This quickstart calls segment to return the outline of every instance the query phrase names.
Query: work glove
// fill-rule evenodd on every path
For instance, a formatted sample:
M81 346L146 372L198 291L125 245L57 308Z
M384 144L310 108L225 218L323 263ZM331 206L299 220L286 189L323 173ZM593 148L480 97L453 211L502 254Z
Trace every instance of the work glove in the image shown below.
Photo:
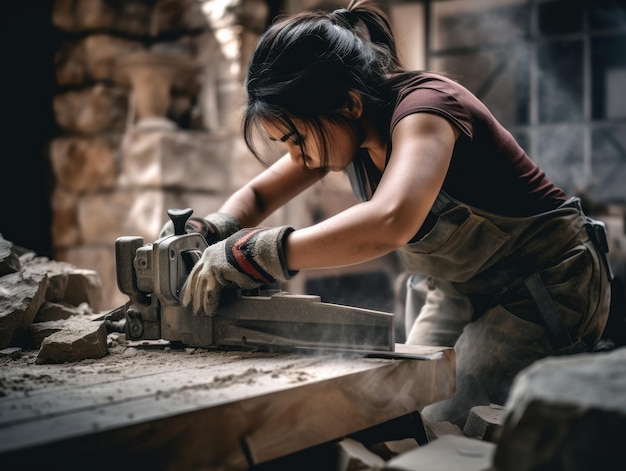
M293 277L298 272L288 270L284 254L284 244L287 237L295 229L289 226L267 228L261 227L242 229L223 240L205 249L201 257L192 270L182 288L182 303L185 308L190 309L197 315L213 316L217 310L222 289L233 284L245 289L251 289L280 280L284 281Z
M215 212L208 214L205 218L195 217L190 217L187 221L185 227L187 233L198 233L202 235L210 246L211 245L224 239L239 230L240 226L236 218L226 213ZM169 219L161 229L159 238L175 234L173 222Z

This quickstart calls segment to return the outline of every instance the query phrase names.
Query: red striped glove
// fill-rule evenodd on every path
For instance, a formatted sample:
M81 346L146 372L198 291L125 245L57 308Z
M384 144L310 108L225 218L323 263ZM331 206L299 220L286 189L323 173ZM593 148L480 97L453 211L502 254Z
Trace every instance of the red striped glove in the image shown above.
M190 273L182 289L182 303L185 308L191 309L197 315L213 316L218 308L221 290L228 285L234 284L242 288L250 289L279 280L286 281L298 273L287 269L284 253L284 243L287 237L295 229L289 226L267 228L258 227L240 230L226 239L208 247Z

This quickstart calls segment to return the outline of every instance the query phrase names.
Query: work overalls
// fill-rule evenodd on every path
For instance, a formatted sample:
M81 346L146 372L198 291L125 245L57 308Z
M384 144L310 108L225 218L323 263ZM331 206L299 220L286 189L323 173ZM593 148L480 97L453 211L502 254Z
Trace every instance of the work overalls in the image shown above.
M449 399L426 407L421 413L427 420L450 421L462 428L471 406L494 403L504 404L513 380L518 372L535 361L549 355L573 353L591 350L602 334L608 315L610 299L610 271L605 252L601 249L603 224L585 217L578 198L572 198L556 209L530 217L504 217L474 208L455 200L441 191L431 211L436 222L427 234L399 250L408 270L425 276L409 281L407 293L407 311L415 310L416 318L406 340L407 344L454 346L456 357L456 394Z

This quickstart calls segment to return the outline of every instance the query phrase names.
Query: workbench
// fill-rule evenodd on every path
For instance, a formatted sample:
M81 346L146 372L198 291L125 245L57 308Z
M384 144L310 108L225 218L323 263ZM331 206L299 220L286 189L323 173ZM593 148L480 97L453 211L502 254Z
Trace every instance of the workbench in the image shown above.
M34 469L38 463L60 469L167 469L240 470L360 431L415 411L452 395L455 387L455 361L453 349L440 347L411 347L397 344L396 351L432 355L433 360L372 358L355 353L214 351L194 349L177 352L166 348L130 349L104 359L61 365L29 365L13 370L10 364L0 366L0 374L5 386L15 387L21 379L39 379L38 385L0 396L0 461L5 469Z

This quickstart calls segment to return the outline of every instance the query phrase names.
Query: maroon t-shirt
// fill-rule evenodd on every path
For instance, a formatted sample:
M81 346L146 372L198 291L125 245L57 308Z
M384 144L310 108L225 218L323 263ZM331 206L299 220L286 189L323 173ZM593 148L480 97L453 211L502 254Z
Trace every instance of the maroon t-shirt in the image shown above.
M443 190L452 197L466 204L504 216L527 216L553 209L567 199L567 195L547 178L545 174L518 144L510 133L497 121L484 104L468 90L454 80L436 74L420 72L411 80L403 84L391 122L391 131L399 120L412 113L425 112L437 114L454 123L461 132L454 149L449 169L443 185Z

